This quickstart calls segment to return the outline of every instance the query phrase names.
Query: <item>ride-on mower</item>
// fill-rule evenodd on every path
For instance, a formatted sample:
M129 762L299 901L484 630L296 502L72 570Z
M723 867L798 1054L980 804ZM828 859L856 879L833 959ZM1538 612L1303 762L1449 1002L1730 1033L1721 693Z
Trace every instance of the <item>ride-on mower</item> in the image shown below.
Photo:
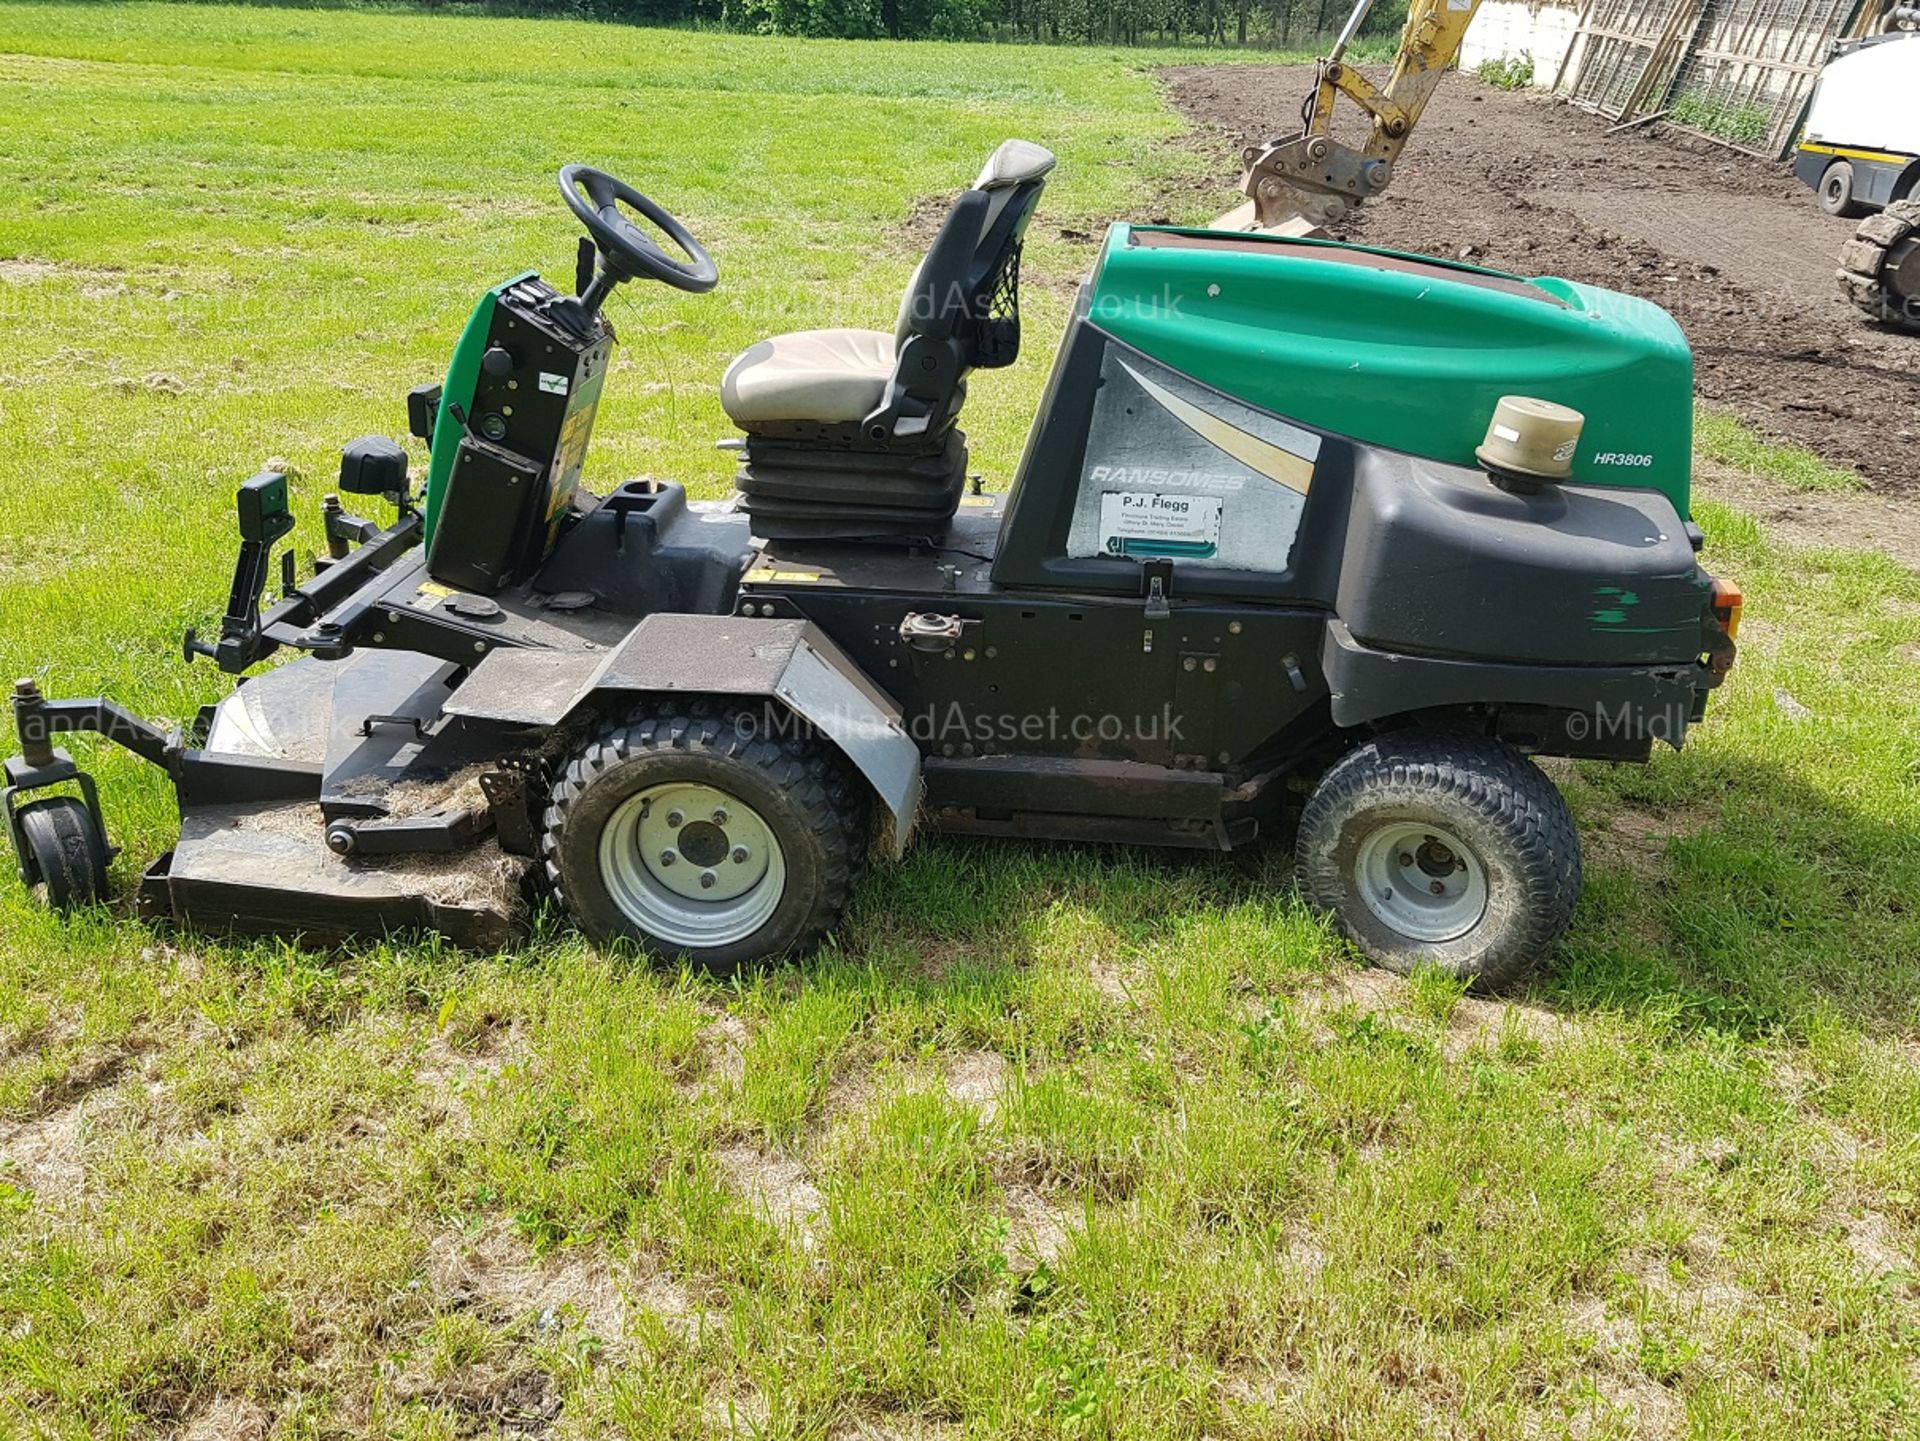
M1004 494L981 489L957 424L972 374L1018 355L1021 240L1054 160L1041 147L1009 140L952 207L887 331L815 330L760 341L725 372L738 495L691 503L682 484L641 479L590 495L581 472L615 337L600 307L616 286L643 278L705 293L717 269L680 222L610 174L569 165L560 189L585 229L571 297L529 272L487 291L460 335L444 382L409 395L411 432L429 447L422 494L401 444L366 436L344 450L339 491L392 503L384 525L325 500L323 553L308 576L272 553L293 527L285 474L259 473L238 490L240 554L219 635L184 646L238 676L285 649L305 657L245 678L182 734L168 734L102 699L51 700L22 680L12 701L22 754L6 762L5 812L24 880L64 908L104 897L108 848L95 785L53 741L62 732L97 730L171 774L181 836L139 884L140 912L215 933L294 932L314 941L427 926L476 947L508 942L533 891L547 890L586 935L721 969L815 944L840 916L870 851L897 855L921 830L1237 849L1296 819L1299 885L1363 950L1393 967L1432 962L1495 983L1552 949L1580 888L1580 847L1563 800L1530 754L1644 760L1656 740L1679 744L1732 663L1740 598L1696 564L1702 534L1688 521L1691 356L1667 314L1627 295L1331 242L1116 223L1080 291L1021 460Z

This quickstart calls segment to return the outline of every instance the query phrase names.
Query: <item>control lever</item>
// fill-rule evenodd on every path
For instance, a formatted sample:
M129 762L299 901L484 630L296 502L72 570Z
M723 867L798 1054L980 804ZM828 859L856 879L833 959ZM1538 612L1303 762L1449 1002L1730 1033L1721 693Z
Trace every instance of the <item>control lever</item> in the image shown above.
M578 238L575 277L575 296L583 295L592 284L597 266L597 247L591 238L584 235Z
M199 640L193 627L187 630L182 641L182 656L189 662L201 655L214 659L221 670L234 674L242 673L259 658L261 597L267 584L272 546L292 531L295 522L289 506L287 476L282 472L262 471L244 483L235 496L241 543L226 611L221 620L220 639L213 644ZM291 582L291 567L283 570L283 579Z

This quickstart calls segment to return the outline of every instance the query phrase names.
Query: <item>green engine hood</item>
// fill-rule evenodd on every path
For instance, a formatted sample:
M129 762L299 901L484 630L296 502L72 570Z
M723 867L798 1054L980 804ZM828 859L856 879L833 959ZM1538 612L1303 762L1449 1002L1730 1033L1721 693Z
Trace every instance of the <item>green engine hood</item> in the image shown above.
M1587 417L1572 473L1574 481L1658 489L1688 516L1692 446L1692 360L1685 338L1668 312L1642 299L1554 278L1526 279L1469 266L1333 242L1118 224L1112 226L1091 283L1090 320L1102 330L1183 373L1257 407L1328 431L1452 464L1472 466L1498 397L1530 395L1574 407Z

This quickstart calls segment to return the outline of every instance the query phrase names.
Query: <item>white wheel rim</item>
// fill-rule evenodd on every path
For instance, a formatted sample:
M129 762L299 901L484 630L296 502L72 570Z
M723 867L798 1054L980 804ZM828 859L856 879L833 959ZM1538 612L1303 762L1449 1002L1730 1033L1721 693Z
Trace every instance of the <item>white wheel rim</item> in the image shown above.
M1418 942L1439 943L1457 939L1476 926L1486 911L1488 892L1485 867L1473 850L1448 829L1420 822L1398 821L1377 826L1360 844L1356 857L1356 878L1362 901L1376 918L1399 934Z
M619 804L602 832L599 850L601 876L613 901L636 927L664 944L691 949L715 948L744 940L762 927L778 907L785 885L784 857L770 827L756 810L728 793L700 783L668 782L643 789Z

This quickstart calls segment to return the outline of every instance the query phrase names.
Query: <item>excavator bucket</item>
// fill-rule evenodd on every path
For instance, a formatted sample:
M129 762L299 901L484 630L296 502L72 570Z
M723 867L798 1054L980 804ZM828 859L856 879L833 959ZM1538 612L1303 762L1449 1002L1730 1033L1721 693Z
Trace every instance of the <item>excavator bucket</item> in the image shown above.
M1344 59L1374 0L1357 0L1331 52L1317 65L1313 90L1303 107L1302 130L1244 150L1241 188L1248 199L1212 222L1210 228L1298 236L1315 235L1391 184L1395 163L1428 100L1454 59L1480 0L1413 0L1386 83L1377 87ZM1370 133L1362 146L1345 144L1330 134L1336 105L1342 95L1370 118Z
M1282 202L1282 206L1292 206L1292 213L1273 224L1262 224L1256 202L1250 198L1207 223L1210 229L1239 232L1254 232L1291 237L1324 238L1328 233L1324 227L1309 220L1301 213L1303 197L1297 202L1291 196Z

